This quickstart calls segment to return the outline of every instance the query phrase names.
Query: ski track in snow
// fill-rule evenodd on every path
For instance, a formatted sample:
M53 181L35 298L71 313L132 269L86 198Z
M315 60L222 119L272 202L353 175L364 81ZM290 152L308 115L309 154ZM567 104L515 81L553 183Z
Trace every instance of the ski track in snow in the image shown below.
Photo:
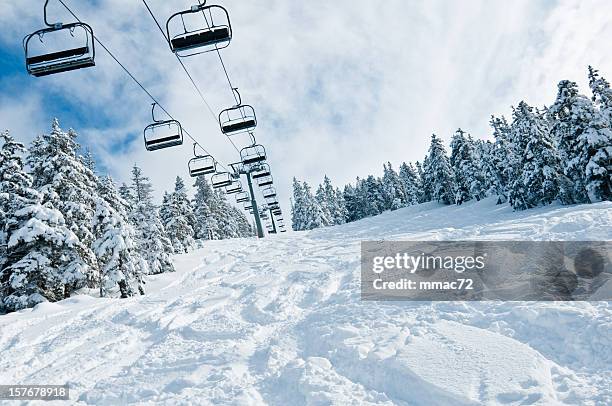
M612 233L612 203L567 207L555 206L516 213L489 200L445 208L432 203L411 207L341 226L301 233L289 233L261 240L249 239L210 242L196 252L175 257L178 273L149 277L146 296L120 300L79 296L0 317L0 384L70 384L72 404L120 404L353 405L506 405L551 404L612 405L612 313L608 302L436 302L360 302L359 245L360 240L454 239L609 240Z

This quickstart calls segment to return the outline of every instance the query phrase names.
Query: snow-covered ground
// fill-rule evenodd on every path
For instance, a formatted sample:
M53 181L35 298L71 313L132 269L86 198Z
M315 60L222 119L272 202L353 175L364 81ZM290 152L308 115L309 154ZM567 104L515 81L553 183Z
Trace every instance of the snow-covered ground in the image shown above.
M407 405L543 404L612 405L612 312L608 302L435 302L360 302L359 241L377 239L441 239L611 240L612 234L612 203L567 207L556 206L516 213L487 201L443 208L433 203L407 208L342 226L300 233L288 233L258 241L253 239L210 242L201 250L174 258L179 272L149 278L147 296L121 300L81 296L0 317L0 384L70 384L72 404L204 404L341 405L390 404Z

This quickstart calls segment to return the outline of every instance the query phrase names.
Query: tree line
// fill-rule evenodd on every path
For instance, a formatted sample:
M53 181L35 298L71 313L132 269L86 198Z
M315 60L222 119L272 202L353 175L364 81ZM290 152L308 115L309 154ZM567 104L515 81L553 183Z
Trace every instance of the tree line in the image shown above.
M189 198L184 181L178 176L173 191L165 193L161 207L154 204L153 185L138 166L134 166L130 183L117 186L109 175L96 175L95 160L90 152L81 155L75 130L63 131L55 118L49 133L37 136L28 149L5 131L0 134L0 282L0 311L16 311L44 301L56 301L69 297L78 291L92 291L102 296L118 296L122 298L145 293L145 275L176 271L169 256L193 250L204 240L249 236L253 234L250 223L243 213L229 204L223 192L213 190L204 177L198 177L195 182L196 193L193 199Z
M513 109L510 122L503 116L492 116L490 120L494 141L475 139L460 128L451 137L449 155L440 137L432 134L429 150L421 162L402 163L397 173L390 163L383 164L383 177L368 176L345 186L343 190L333 187L327 175L314 193L307 183L293 179L292 226L293 230L305 230L353 221L410 205L433 201L450 205L497 195L497 204L509 203L515 210L525 210L558 201L562 204L578 204L612 200L612 90L608 81L599 75L598 71L589 66L588 75L591 97L581 94L576 83L568 80L559 81L556 101L549 107L535 108L522 101Z

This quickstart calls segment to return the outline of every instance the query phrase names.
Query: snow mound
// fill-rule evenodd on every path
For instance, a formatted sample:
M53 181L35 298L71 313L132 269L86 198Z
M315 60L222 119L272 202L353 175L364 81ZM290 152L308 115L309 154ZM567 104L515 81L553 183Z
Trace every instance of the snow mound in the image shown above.
M0 383L70 384L72 404L171 404L442 405L612 404L612 312L608 302L361 302L359 290L359 241L369 239L450 239L609 240L612 233L612 203L566 207L552 206L518 213L487 200L451 208L426 203L341 226L300 233L288 233L262 240L246 239L207 242L201 250L173 258L178 272L151 276L146 283L147 295L123 300L80 296L55 303L43 303L33 308L0 317Z

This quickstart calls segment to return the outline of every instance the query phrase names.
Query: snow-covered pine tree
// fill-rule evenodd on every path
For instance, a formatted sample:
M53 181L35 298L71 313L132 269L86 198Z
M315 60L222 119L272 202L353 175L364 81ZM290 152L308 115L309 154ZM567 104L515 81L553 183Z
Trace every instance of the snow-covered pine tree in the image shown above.
M592 99L596 106L604 117L608 122L610 127L612 127L612 89L609 82L604 78L600 76L598 71L591 66L589 66L589 83L592 93Z
M62 213L66 225L77 237L81 244L80 254L73 265L74 273L72 281L67 284L66 289L77 289L88 285L92 287L96 284L98 272L96 259L91 249L94 238L91 228L94 212L94 200L96 196L96 178L92 171L86 167L77 155L78 146L76 142L77 134L72 130L65 132L60 128L58 120L54 118L50 133L41 135L34 140L30 149L27 161L33 177L33 187L43 194L43 204L49 202Z
M167 215L164 226L166 232L172 243L175 252L180 253L187 253L195 247L195 243L193 239L194 233L192 225L195 221L190 203L183 180L177 176L175 183L175 189L169 196L167 201L163 207Z
M522 100L513 112L513 121L511 125L511 136L515 149L514 153L521 163L521 171L517 172L510 188L510 201L514 209L522 210L550 203L557 198L559 191L560 165L558 156L551 136L547 121L543 114L534 110Z
M94 176L96 173L96 164L94 156L88 147L87 149L86 147L85 153L83 156L79 157L84 166L90 170Z
M381 213L384 209L384 203L382 191L382 184L373 175L369 175L366 179L357 179L356 189L357 215L357 219L359 219L377 215Z
M610 141L608 124L601 116L590 99L578 93L578 88L575 82L564 80L558 84L557 99L549 111L554 122L553 133L559 153L564 173L569 179L572 189L567 191L562 187L561 193L564 197L565 203L582 203L589 202L589 195L587 189L587 165L601 147L605 148L606 137ZM599 166L596 162L593 166Z
M387 161L387 165L383 164L384 171L382 181L382 189L384 204L384 210L395 210L407 205L407 193L404 184L397 173L393 168L391 163Z
M292 229L295 231L300 231L305 229L305 203L304 192L302 184L294 177L293 180L293 189L292 208L291 212L292 218Z
M593 96L593 100L597 110L590 124L589 128L581 138L579 142L580 157L581 161L588 159L586 167L585 180L588 198L592 202L607 200L612 200L612 136L611 132L612 126L612 89L608 81L598 75L598 71L589 66L589 81Z
M120 197L111 178L107 176L100 181L100 193L96 201L96 210L93 223L94 234L96 238L93 244L93 248L100 266L100 274L99 287L101 296L106 296L116 284L119 288L121 298L132 296L137 293L144 294L144 274L148 273L148 264L140 255L134 242L135 236L134 230L127 219L128 215L123 210L125 204Z
M431 201L431 181L425 173L428 166L428 159L427 154L424 158L422 165L419 161L416 161L415 166L417 175L419 182L419 189L418 199L419 203L422 203Z
M490 170L489 174L491 183L498 197L497 204L501 204L508 201L509 186L514 177L514 171L520 171L521 164L514 154L515 149L511 139L510 126L504 116L499 117L491 116L490 124L493 130L493 135L495 139L491 153L489 157Z
M310 186L305 180L302 184L303 195L304 213L304 219L303 230L309 230L317 228L324 226L325 222L324 214L322 209L317 200L313 195Z
M330 207L334 203L329 201L324 187L321 183L316 190L315 198L321 210L322 216L321 221L322 219L322 226L324 227L333 224L332 214L331 212L332 208Z
M344 204L344 200L341 193L339 195L332 185L330 178L325 175L323 182L323 184L325 199L329 216L330 224L335 225L342 224L346 222L346 217Z
M454 189L453 180L454 176L452 168L444 146L441 140L433 134L431 140L427 162L427 166L424 170L424 176L426 180L431 185L432 199L445 204L452 204L454 201Z
M346 184L342 193L345 204L346 216L346 222L350 222L355 221L359 219L358 214L358 204L356 190L354 186L350 184ZM357 183L359 183L359 178L357 178Z
M14 311L33 306L46 300L57 301L69 296L71 290L66 285L73 286L75 279L84 279L79 266L83 247L78 240L77 236L66 227L62 214L54 208L51 201L42 204L42 195L32 187L32 179L24 170L22 155L25 151L23 144L15 142L8 132L3 132L0 137L3 144L0 153L0 210L3 216L3 233L5 241L4 258L0 271L0 307L7 311Z
M216 216L219 227L219 239L236 238L241 236L238 230L237 218L235 216L231 206L227 200L225 192L221 190L214 191L216 198L215 196L216 203L214 206L214 215Z
M237 208L233 206L229 205L231 216L235 219L235 223L237 228L236 233L237 231L237 237L243 238L246 237L250 237L254 235L254 230L249 220L243 212Z
M334 192L335 196L334 215L334 220L336 225L343 224L347 222L348 212L345 200L343 191L338 188Z
M484 195L486 196L490 196L494 195L499 197L499 193L503 193L503 187L498 176L497 165L495 159L495 144L487 140L477 140L474 144L474 156L478 167L479 175L482 180Z
M403 162L400 167L399 176L402 182L405 193L405 204L410 205L419 204L419 199L420 189L418 176L414 166L410 163Z
M474 143L471 137L464 132L460 127L453 136L450 144L451 148L450 163L454 173L455 203L459 205L474 198L478 201L485 196L484 189L483 180L481 176L474 150Z
M128 213L129 220L135 230L135 241L137 250L147 263L150 274L156 274L176 271L170 257L174 252L171 242L167 235L158 211L153 202L153 187L148 178L143 175L142 170L135 164L132 171L131 185L129 189L123 188L120 192L123 199L127 199L130 206Z
M213 200L216 198L210 185L204 176L198 176L195 181L194 186L196 189L195 195L193 201L193 209L196 225L194 230L196 239L207 240L219 239L219 226L211 208L214 204Z

